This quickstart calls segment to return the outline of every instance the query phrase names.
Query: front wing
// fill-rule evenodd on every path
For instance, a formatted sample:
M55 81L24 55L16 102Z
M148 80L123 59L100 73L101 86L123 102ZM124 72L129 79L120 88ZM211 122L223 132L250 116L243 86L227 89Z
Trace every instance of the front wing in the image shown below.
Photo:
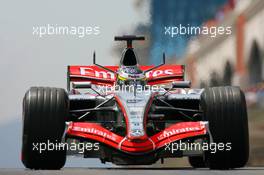
M198 121L200 122L182 122L174 124L168 127L162 131L144 140L137 142L130 140L125 137L120 136L95 123L79 122L72 122L68 123L67 134L68 136L72 136L84 138L100 142L123 152L130 153L144 153L154 151L167 145L178 140L189 138L197 136L203 136L208 134L208 122Z

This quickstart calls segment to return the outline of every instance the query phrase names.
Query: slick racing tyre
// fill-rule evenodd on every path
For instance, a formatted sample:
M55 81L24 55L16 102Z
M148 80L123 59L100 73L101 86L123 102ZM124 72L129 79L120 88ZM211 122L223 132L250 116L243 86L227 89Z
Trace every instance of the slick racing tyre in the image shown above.
M192 167L195 168L205 168L206 166L206 162L205 164L204 157L202 156L191 156L193 157L188 157L189 162Z
M26 168L35 169L59 169L63 167L65 163L66 159L66 149L57 146L61 143L65 128L65 121L68 114L68 97L64 89L57 88L41 87L32 87L26 93L23 100L23 129L22 152L22 156L21 158L23 163Z
M247 163L249 155L249 145L248 124L246 103L244 93L237 87L232 87L228 86L226 87L220 87L206 88L203 93L201 97L201 107L204 113L204 120L209 122L209 127L212 137L213 143L218 145L218 148L216 152L210 150L205 153L208 165L211 169L227 169L243 167ZM220 144L222 145L220 151ZM224 143L224 149L222 148Z

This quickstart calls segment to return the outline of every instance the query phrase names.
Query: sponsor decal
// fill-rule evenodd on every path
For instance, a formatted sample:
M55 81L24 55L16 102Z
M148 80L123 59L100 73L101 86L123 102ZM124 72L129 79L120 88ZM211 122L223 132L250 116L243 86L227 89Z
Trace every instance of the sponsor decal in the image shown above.
M102 71L94 70L93 68L85 67L80 67L80 75L84 75L82 76L89 75L93 75L98 78L111 79L113 79L114 81L115 77L114 73L106 71Z
M151 71L146 73L146 77L148 78L153 77L163 76L168 75L173 75L173 70L172 69L168 69L162 70L156 69L158 70Z
M74 131L76 131L88 133L101 136L108 139L115 141L118 139L113 135L110 135L107 133L103 131L99 130L95 128L91 128L87 127L85 128L77 126L73 126L72 129Z
M167 130L160 134L157 138L159 140L164 140L162 139L167 138L173 135L181 134L184 133L189 132L202 130L205 127L201 126L202 127L195 126L197 127L188 127L176 129L173 129Z
M138 103L144 100L142 99L129 99L128 98L127 103Z
M93 76L97 78L101 78L114 80L115 78L115 74L111 72L103 70L96 70L91 67L79 67L79 71L80 75L85 76ZM158 69L146 73L146 78L152 78L160 76L173 75L174 73L173 69ZM139 76L137 75L129 75L131 79L132 78L139 78Z

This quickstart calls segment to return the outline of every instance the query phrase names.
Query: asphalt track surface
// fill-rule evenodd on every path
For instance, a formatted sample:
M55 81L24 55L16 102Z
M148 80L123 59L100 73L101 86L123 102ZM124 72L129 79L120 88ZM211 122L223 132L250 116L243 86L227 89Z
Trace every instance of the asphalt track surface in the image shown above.
M16 169L0 169L0 175L129 175L127 174L136 175L158 175L162 174L171 175L182 175L180 174L189 175L244 175L264 175L264 167L248 167L240 169L230 170L220 170L198 169L193 169L188 167L186 168L65 168L61 170L55 170L57 171L51 170L38 170Z

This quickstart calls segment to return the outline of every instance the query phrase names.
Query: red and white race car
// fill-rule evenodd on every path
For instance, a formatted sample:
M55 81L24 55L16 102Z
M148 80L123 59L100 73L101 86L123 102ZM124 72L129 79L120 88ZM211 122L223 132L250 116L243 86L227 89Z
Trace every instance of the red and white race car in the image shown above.
M67 82L67 91L61 88L41 87L32 87L27 91L23 100L23 130L22 161L26 168L35 169L59 169L64 166L67 154L82 154L84 158L99 158L102 163L109 162L119 165L148 165L167 158L188 156L190 164L195 168L206 167L213 169L225 169L243 167L248 159L249 150L247 112L244 94L238 87L214 87L202 89L192 89L190 82L185 80L185 65L165 65L165 54L163 54L163 63L157 66L140 66L132 45L132 40L143 40L145 37L131 36L119 36L114 39L127 41L127 46L123 52L119 66L104 66L97 64L94 53L93 58L94 64L89 66L68 66Z

